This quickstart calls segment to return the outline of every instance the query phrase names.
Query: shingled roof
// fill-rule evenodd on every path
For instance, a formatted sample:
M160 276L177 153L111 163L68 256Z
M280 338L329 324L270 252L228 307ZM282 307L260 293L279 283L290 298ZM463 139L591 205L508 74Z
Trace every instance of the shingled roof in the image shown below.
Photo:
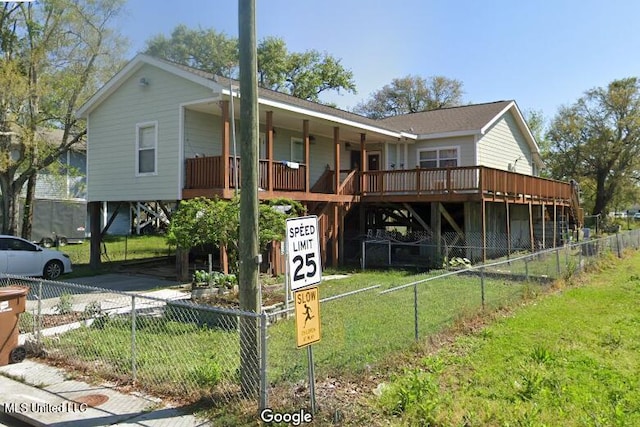
M479 131L514 101L498 101L496 102L461 106L408 114L386 118L378 121L379 125L385 125L399 131L404 131L420 135Z
M381 121L372 119L358 114L315 102L295 97L285 93L275 91L267 88L259 87L258 92L259 98L275 101L317 112L322 113L376 127L393 131L397 130L387 125ZM157 57L153 57L154 59L168 64L199 76L206 79L211 80L227 88L231 85L239 88L239 81L217 75L181 64Z

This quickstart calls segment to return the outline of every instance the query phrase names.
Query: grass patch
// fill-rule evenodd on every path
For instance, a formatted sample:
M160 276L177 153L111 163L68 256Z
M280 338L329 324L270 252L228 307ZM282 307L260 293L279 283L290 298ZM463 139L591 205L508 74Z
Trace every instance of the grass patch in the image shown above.
M357 273L346 279L324 282L319 289L321 298L377 284L380 288L321 304L321 341L314 345L314 360L318 375L336 375L361 372L393 353L411 346L415 341L415 311L413 287L382 295L380 291L429 277L429 275L408 275L404 272L391 272ZM417 285L418 311L418 335L422 338L432 335L454 324L462 318L472 316L482 309L480 280L478 276L460 275ZM269 361L268 374L271 382L298 381L306 376L306 352L295 349L295 321L291 319L273 324L269 330ZM485 306L497 307L522 299L528 284L521 282L508 282L504 280L485 279Z
M636 254L621 261L605 258L610 267L596 273L585 286L572 287L544 298L516 312L514 316L500 320L474 336L459 337L451 347L438 352L438 356L444 365L440 372L430 378L430 385L437 384L438 398L447 404L434 406L432 394L412 401L400 412L404 424L419 424L421 407L430 408L429 416L435 425L560 425L571 426L594 425L640 425L640 318L637 307L640 290L640 254ZM398 387L415 381L416 373L408 373L391 382L378 402L387 411L393 411ZM596 270L603 268L601 263Z
M116 262L172 255L175 249L167 245L165 236L145 235L140 236L105 236L103 241L102 256L103 262L107 261ZM80 244L73 244L58 248L62 252L68 254L74 266L79 265L88 264L90 259L90 242L86 241Z
M233 344L238 339L235 332L201 326L194 322L187 323L166 317L137 317L136 322L136 340L133 348L131 337L132 323L129 316L104 316L96 319L91 326L74 330L45 342L45 347L56 349L48 354L52 358L59 358L75 367L102 378L131 383L133 370L132 355L135 350L136 381L146 390L160 396L170 395L176 398L194 401L204 396L209 396L217 390L224 394L226 386L237 382L237 371L239 364L239 353Z

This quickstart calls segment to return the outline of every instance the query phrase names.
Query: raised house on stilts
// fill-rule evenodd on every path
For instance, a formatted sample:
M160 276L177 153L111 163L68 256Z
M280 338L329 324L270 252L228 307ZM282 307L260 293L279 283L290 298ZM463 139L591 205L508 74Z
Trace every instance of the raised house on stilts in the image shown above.
M538 177L543 166L535 140L514 101L502 101L436 110L376 120L266 89L259 89L260 126L259 149L259 199L287 198L297 200L319 218L323 259L325 266L376 259L376 242L387 242L385 262L392 265L438 266L445 257L456 255L479 261L521 250L536 250L564 243L569 232L582 224L577 185ZM77 116L88 119L87 186L94 240L98 240L108 226L125 220L133 232L152 220L167 221L176 202L200 196L232 199L241 176L239 148L233 142L234 122L239 116L238 82L142 54L135 57L80 109ZM276 273L280 268L276 250L266 261Z

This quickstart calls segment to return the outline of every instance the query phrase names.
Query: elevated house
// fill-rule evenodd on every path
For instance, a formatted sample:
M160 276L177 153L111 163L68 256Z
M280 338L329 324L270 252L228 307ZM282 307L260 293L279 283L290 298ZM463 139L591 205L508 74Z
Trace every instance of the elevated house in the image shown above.
M259 89L260 128L259 151L259 199L292 198L305 204L309 213L319 215L324 262L333 265L359 259L363 239L382 239L400 235L407 241L417 236L425 245L413 251L413 262L437 262L452 247L477 260L520 249L532 249L560 244L563 228L579 226L581 215L576 190L571 184L538 177L542 164L536 142L514 101L499 101L375 120L266 89ZM160 206L167 217L177 201L198 196L232 198L240 179L240 147L233 143L234 118L239 116L238 82L142 54L135 57L76 113L88 121L88 197L95 217L109 213L106 228L118 219L118 206L133 204L152 210Z

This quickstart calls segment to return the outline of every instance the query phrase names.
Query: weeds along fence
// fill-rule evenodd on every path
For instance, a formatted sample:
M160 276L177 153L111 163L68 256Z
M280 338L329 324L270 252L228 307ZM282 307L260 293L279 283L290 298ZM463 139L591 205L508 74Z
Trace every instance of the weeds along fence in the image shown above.
M138 294L118 292L89 286L5 275L0 282L2 286L29 286L26 311L19 318L20 341L27 349L29 357L40 357L76 372L121 385L135 385L149 394L189 403L206 397L216 402L242 401L251 404L251 400L241 399L247 395L264 396L261 360L265 360L264 355L256 354L253 358L256 362L249 371L240 367L242 349L255 349L266 332L266 316L255 313L191 303L187 292L167 290L168 298L158 298Z
M326 297L332 293L330 282L325 282L319 286L320 298L321 340L314 345L314 365L318 381L331 384L331 379L346 374L367 375L368 367L385 360L395 352L409 348L413 343L432 337L481 312L512 306L526 298L534 297L549 287L558 278L568 278L603 256L620 255L625 248L640 248L640 231L634 231L533 253L494 260L490 263L448 271L433 271L427 274L413 275L388 272L376 276L370 272L363 272L359 284L345 279L340 281L345 288L353 288L352 292ZM267 376L271 389L268 396L275 398L270 407L292 399L276 395L280 383L304 384L307 377L307 354L295 346L295 327L293 319L276 321L270 315L267 342L268 347ZM282 312L271 315L282 317ZM297 405L306 405L302 399ZM389 274L389 280L383 280Z
M308 404L308 399L292 397L290 384L304 385L307 379L307 353L296 346L293 306L283 310L260 314L190 303L189 294L175 291L163 298L114 291L81 285L5 275L0 284L29 286L27 312L20 316L21 342L28 342L30 352L84 374L121 384L133 384L150 394L191 403L205 397L219 403L238 402L246 408L288 406L284 409L298 409ZM603 256L620 256L626 248L640 248L640 230L527 254L500 258L486 264L448 271L435 271L417 275L406 271L366 272L340 280L326 281L319 285L321 341L313 345L317 382L325 382L342 375L365 374L369 367L427 337L431 337L483 311L511 306L542 291L558 278L567 278ZM241 360L251 360L249 368ZM256 352L247 357L246 349Z

